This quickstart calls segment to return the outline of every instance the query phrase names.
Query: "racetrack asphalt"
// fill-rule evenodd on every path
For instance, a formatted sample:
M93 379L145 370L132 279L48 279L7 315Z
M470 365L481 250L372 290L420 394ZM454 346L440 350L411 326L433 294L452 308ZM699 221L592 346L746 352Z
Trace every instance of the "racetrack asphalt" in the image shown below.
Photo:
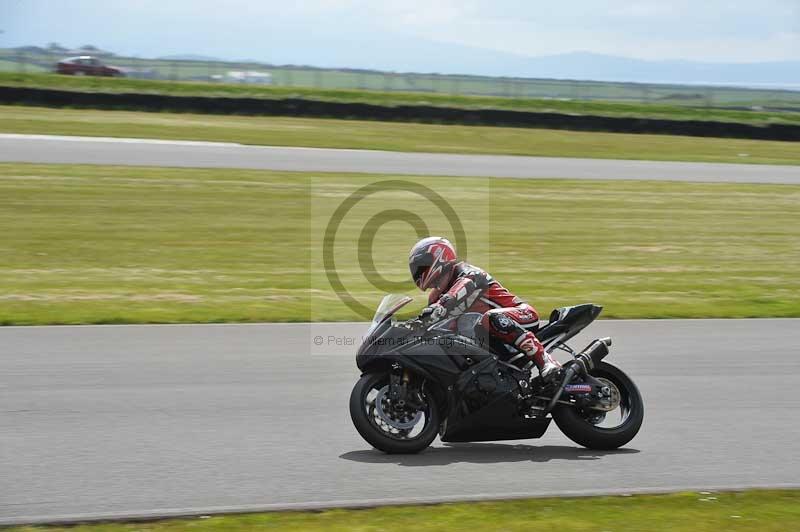
M800 465L795 456L800 427L798 395L800 320L601 321L589 328L592 336L612 335L616 339L610 360L629 372L641 388L647 406L644 428L625 450L610 453L585 450L571 443L553 425L542 440L465 444L436 444L417 456L387 456L369 448L352 427L346 407L350 389L357 377L352 345L336 345L336 338L358 340L364 324L44 327L0 327L0 524L123 517L144 517L285 508L305 508L552 495L800 485ZM109 164L444 175L800 183L800 167L438 154L242 146L233 144L15 135L0 135L0 161ZM312 346L316 335L323 337L322 347Z
M67 137L40 135L0 134L0 162L56 163L262 169L290 171L376 173L416 175L482 176L517 178L554 178L636 180L673 180L678 181L800 184L800 166L644 161L516 156L413 153L361 150L287 147L251 146L229 143L104 138L100 137Z
M579 448L552 426L541 440L463 444L435 443L430 450L415 456L385 455L371 449L352 428L347 407L350 390L358 375L352 355L365 324L296 324L0 327L0 524L122 517L144 517L286 508L306 508L567 494L610 493L800 485L800 462L796 455L800 432L800 356L800 320L767 319L759 320L664 320L598 321L573 344L580 348L592 338L611 334L615 342L608 360L626 370L638 384L646 404L645 422L639 435L623 451L601 452Z

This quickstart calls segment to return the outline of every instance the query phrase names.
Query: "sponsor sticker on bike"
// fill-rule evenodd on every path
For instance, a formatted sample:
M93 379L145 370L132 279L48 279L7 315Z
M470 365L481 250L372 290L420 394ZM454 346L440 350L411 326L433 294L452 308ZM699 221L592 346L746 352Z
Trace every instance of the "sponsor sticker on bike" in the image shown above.
M592 390L592 386L588 384L571 384L565 386L564 391L571 394L580 393L590 393Z

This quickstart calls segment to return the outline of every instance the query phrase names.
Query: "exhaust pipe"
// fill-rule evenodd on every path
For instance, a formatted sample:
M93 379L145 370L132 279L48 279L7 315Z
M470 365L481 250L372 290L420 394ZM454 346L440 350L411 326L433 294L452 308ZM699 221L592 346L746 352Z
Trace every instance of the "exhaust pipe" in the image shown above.
M609 353L609 346L613 343L610 337L605 338L598 339L587 346L575 359L576 363L580 366L579 372L583 374L587 374L603 360Z

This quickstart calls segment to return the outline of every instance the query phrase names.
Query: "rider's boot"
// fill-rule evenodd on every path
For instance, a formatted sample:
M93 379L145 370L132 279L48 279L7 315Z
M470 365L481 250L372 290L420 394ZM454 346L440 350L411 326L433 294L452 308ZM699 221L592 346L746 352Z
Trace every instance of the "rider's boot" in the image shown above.
M542 380L546 382L552 379L556 375L557 375L562 366L543 348L539 348L535 353L532 353L532 358L539 371L539 374Z
M544 348L540 342L535 337L532 333L527 333L525 339L519 343L519 347L528 357L532 359L538 369L541 379L546 382L558 374L558 370L562 367Z

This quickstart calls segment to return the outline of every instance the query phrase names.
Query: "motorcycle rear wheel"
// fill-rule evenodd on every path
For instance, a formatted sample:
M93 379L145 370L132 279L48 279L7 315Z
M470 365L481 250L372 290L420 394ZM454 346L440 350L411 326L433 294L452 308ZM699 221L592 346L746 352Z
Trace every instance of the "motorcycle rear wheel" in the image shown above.
M552 413L553 418L560 430L571 440L578 444L590 449L603 450L612 450L623 446L632 440L638 432L642 424L644 415L644 405L640 392L632 380L621 370L606 362L602 362L590 372L593 377L610 380L618 389L621 397L620 405L616 408L623 409L625 416L623 421L617 426L610 428L599 427L591 421L592 412L582 412L578 408L560 404Z
M389 384L389 374L385 372L365 373L355 385L351 393L349 407L352 421L359 434L370 444L378 450L391 454L411 454L420 452L429 446L437 435L440 422L437 405L432 394L425 394L426 406L412 416L409 412L410 421L391 419L384 411L375 404L383 397L381 393ZM410 429L398 429L395 425L404 426L411 424L416 421ZM416 434L411 435L420 422L424 424Z

